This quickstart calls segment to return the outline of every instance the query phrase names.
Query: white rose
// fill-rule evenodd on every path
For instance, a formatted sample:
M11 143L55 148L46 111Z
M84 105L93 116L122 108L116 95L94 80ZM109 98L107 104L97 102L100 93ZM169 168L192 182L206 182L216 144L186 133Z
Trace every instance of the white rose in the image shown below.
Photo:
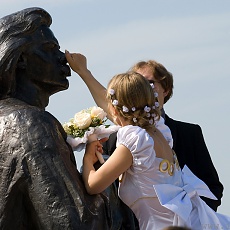
M64 123L63 126L64 129L67 134L70 134L71 132L70 127L69 129L70 125L69 123Z
M93 108L92 106L91 113L91 117L96 117L102 120L107 116L107 113L105 112L104 111L102 108L94 106Z
M76 113L74 117L74 122L79 129L84 129L89 127L92 121L91 119L91 115L89 113L82 111L77 113Z

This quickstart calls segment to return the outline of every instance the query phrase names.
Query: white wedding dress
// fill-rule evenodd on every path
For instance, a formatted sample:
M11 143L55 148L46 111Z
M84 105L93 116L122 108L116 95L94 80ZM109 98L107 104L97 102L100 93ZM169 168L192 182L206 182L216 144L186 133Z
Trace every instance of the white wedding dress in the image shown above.
M117 135L117 146L121 144L127 147L131 152L133 156L133 164L123 175L119 187L119 196L133 211L139 222L140 230L159 230L171 225L180 226L187 226L194 230L213 229L230 229L230 217L214 212L199 196L207 197L212 199L216 199L204 182L197 178L186 166L181 170L174 154L175 163L171 164L166 160L156 157L154 149L154 141L145 130L137 126L128 125L120 128ZM170 130L164 123L163 117L157 124L157 128L161 131L171 147L173 142Z

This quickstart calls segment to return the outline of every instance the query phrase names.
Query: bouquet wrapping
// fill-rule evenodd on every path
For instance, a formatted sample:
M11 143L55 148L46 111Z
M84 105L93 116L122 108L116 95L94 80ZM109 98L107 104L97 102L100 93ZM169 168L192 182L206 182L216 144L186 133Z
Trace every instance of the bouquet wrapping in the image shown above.
M63 126L64 129L67 134L67 141L70 145L72 147L73 151L80 151L85 147L86 143L101 139L105 137L109 137L109 135L117 131L120 127L121 126L113 125L106 125L105 123L107 119L106 117L107 115L104 111L104 110L99 107L94 106L94 107L89 108L84 110L82 110L74 115L74 117L69 120L69 122L64 123ZM100 162L100 163L104 163L104 160L101 154L102 153L96 152L98 158Z

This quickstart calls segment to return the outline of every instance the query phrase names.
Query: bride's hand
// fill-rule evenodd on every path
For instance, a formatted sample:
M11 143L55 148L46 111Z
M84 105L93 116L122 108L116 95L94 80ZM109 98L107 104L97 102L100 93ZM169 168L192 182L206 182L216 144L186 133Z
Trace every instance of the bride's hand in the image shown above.
M98 160L98 158L96 154L97 151L101 153L103 153L102 144L101 145L100 141L95 141L88 143L86 146L85 154L84 156L84 160L86 160L90 162L92 163L90 164L93 164L97 162Z
M98 141L101 143L107 142L106 141L110 138L106 137L105 137L101 139ZM101 151L101 153L102 153L102 152Z
M85 56L79 53L70 53L66 49L65 54L67 61L69 64L72 70L81 76L83 74L87 71L88 71L87 66L87 60Z

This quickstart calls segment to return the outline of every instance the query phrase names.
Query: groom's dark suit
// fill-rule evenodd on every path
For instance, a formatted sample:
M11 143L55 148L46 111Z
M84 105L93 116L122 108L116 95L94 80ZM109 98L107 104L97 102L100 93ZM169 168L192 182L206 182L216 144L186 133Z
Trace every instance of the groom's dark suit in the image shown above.
M223 185L220 183L218 175L215 168L213 164L209 153L205 143L202 131L199 125L187 123L179 121L174 120L169 117L165 114L165 124L171 129L174 145L173 143L173 148L177 155L179 163L181 168L186 164L196 176L205 182L209 188L217 198L219 200L213 200L206 198L202 198L212 209L216 211L218 206L221 204L221 201L223 189ZM110 136L108 141L104 143L104 154L111 155L115 149L116 143L116 132Z

